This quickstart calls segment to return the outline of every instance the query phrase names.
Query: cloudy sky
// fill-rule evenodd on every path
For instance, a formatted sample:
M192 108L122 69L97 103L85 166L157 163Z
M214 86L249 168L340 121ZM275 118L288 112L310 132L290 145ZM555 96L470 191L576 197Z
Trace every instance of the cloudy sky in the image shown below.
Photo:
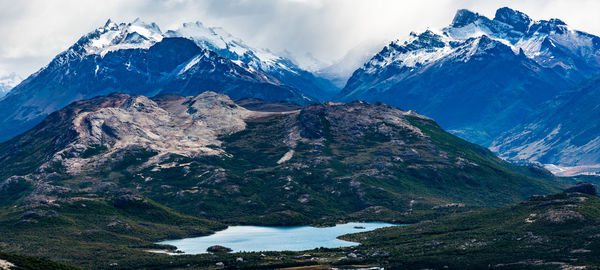
M487 0L260 0L104 0L100 1L82 0L0 0L0 73L14 72L26 76L44 66L57 54L66 49L81 36L104 24L108 17L117 22L129 22L138 17L147 22L156 22L163 31L175 28L183 22L200 21L209 26L220 26L254 46L268 48L277 53L289 52L299 59L315 58L325 63L331 63L342 57L352 48L368 48L407 36L411 31L422 31L428 28L440 28L449 24L458 8L467 8L492 18L496 8L507 6L523 11L535 19L560 18L577 29L600 35L600 21L597 16L600 9L600 0L515 0L509 1Z

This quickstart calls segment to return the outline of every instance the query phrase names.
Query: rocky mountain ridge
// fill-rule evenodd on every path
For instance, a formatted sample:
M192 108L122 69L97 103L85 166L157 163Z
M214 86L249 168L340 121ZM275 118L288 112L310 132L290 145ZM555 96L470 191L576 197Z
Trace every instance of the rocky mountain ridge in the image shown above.
M176 210L206 218L245 220L250 217L292 211L297 216L310 219L345 212L358 211L366 207L379 206L398 211L406 211L420 201L421 207L447 202L459 201L476 205L501 205L525 196L555 189L552 183L503 162L485 149L465 142L444 132L429 118L381 104L358 102L347 104L325 103L299 108L282 109L282 105L260 106L246 101L247 106L258 108L279 108L275 111L260 111L245 109L223 94L207 92L195 97L164 95L151 98L116 93L74 103L52 114L33 129L0 145L1 182L0 190L10 190L11 186L29 183L32 190L15 193L25 205L46 204L59 197L90 192L80 186L91 186L93 190L104 190L108 187L115 192L122 188L132 189ZM503 192L481 189L481 185L494 186ZM230 212L216 211L221 207L231 207ZM332 202L331 195L340 199Z

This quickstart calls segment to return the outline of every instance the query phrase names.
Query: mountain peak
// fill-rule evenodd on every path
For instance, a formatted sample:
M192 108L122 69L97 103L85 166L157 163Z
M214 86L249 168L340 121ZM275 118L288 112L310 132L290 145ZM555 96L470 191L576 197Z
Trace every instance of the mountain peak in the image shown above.
M98 28L82 38L78 43L84 48L83 54L96 54L103 55L108 52L121 49L140 48L146 48L161 40L163 36L162 32L156 23L146 23L137 17L133 22L117 24L110 19L108 19L104 26Z
M170 30L164 35L171 37L182 37L187 38L193 40L202 47L211 49L216 51L220 49L227 49L228 45L226 40L221 36L216 33L213 28L206 27L199 21L194 22L190 22L184 23L182 26L175 30Z
M516 10L506 7L504 7L497 10L495 15L494 20L510 25L517 31L522 32L526 32L532 22L531 18L526 14Z
M165 33L165 37L181 37L193 40L199 47L214 51L223 56L236 61L240 61L255 69L263 70L284 69L295 72L291 69L296 67L290 61L274 54L268 50L264 49L253 48L247 44L241 39L229 33L221 27L206 27L200 22L190 22L184 24L179 28L175 30L170 30Z
M153 32L162 34L162 32L157 24L153 22L149 23L147 23L142 20L138 17L132 22L128 24L129 27L133 26L137 26L153 31Z
M553 18L549 20L549 23L555 25L559 25L566 26L567 24L563 21L557 18Z
M474 22L481 17L478 13L465 9L459 9L456 13L456 14L452 22L451 27L453 27L457 28L465 26Z
M105 29L113 28L119 26L115 23L109 18L106 22L104 26Z

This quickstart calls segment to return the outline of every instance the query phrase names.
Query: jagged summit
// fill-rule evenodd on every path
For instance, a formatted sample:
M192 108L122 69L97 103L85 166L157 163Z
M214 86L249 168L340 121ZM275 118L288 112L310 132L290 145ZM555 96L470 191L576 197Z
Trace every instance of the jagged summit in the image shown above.
M136 49L141 48L146 49L165 38L181 37L193 40L200 47L214 51L223 56L232 60L237 64L243 67L246 65L258 70L282 73L281 69L291 73L305 72L290 60L274 54L268 50L254 48L247 44L241 39L232 35L220 27L205 27L201 21L184 23L178 29L162 32L159 26L155 23L147 23L138 18L128 23L116 23L109 18L105 24L84 36L64 54L71 57L74 53L77 57L94 54L103 56L109 52L124 49Z
M110 28L114 26L115 27L118 25L116 24L112 21L113 20L109 18L106 23L105 22L104 28Z
M519 11L514 10L507 7L504 7L497 10L493 21L498 21L512 26L515 31L526 32L529 28L532 22L529 16Z
M200 47L214 51L225 57L235 61L239 66L248 65L258 70L267 71L285 69L290 72L301 72L302 70L291 61L276 55L265 49L257 49L250 46L241 39L232 35L220 27L207 27L201 22L190 22L182 24L178 29L162 32L159 26L155 23L147 23L138 18L128 23L116 23L109 19L103 26L96 29L80 39L71 49L81 55L97 54L102 56L111 51L123 49L148 48L165 38L181 37L193 40Z
M456 28L465 26L474 22L481 17L479 14L466 9L459 9L455 15L455 16L451 24L451 27L456 27Z
M483 37L497 41L511 48L516 55L524 54L530 57L541 57L546 54L545 58L552 59L551 52L543 52L544 48L567 38L559 35L571 33L585 37L584 33L572 31L558 19L552 19L548 21L534 21L527 15L519 11L505 7L497 10L493 20L477 13L466 9L458 10L451 24L447 27L440 30L429 29L419 34L412 32L408 39L395 41L388 45L365 66L365 70L372 71L372 66L385 66L393 63L397 66L413 67L417 64L425 64L430 63L452 54L458 48L464 45L469 40ZM552 63L548 60L544 61L540 60L538 63L552 67ZM572 51L577 51L582 48L568 48ZM572 46L585 46L585 42L580 45L575 44Z
M496 38L507 39L512 44L518 42L520 38L533 36L540 33L549 34L555 32L559 33L564 33L570 30L564 22L559 19L555 19L535 21L526 14L522 12L506 7L497 10L493 19L488 18L478 13L463 9L458 10L450 26L442 30L454 38L463 39L484 33Z
M122 49L141 48L148 48L152 45L162 40L163 34L157 24L153 23L146 23L137 17L133 22L117 24L110 19L108 19L104 26L96 29L80 39L72 48L73 49L83 54L97 54L104 55L108 52Z

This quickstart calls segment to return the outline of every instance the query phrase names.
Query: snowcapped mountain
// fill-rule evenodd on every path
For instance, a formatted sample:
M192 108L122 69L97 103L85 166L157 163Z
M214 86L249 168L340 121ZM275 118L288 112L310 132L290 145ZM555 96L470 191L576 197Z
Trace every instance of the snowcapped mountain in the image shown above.
M525 14L505 7L498 10L493 20L467 10L460 10L450 27L443 30L451 38L460 40L482 35L486 35L507 44L517 53L521 50L528 57L533 59L542 66L552 68L567 78L578 81L586 77L597 74L600 67L600 38L590 34L573 29L559 19L534 21Z
M9 91L17 85L23 80L20 76L15 73L11 73L9 74L4 76L0 76L0 98L1 98L6 95Z
M148 48L164 38L160 29L155 23L147 24L138 18L130 23L126 23L116 24L109 19L104 26L99 28L80 39L77 43L82 46L75 48L84 54L97 54L104 55L109 52L124 49Z
M284 69L290 71L294 71L287 65L294 67L294 65L289 63L291 61L275 55L267 50L259 49L254 49L247 45L240 39L233 36L221 28L215 27L206 27L199 21L194 23L185 23L179 28L175 30L170 30L165 33L165 37L181 37L190 39L196 42L199 47L208 49L216 52L227 58L236 61L240 61L250 66L254 69L268 71L280 69Z
M165 33L165 37L182 37L194 40L199 47L214 51L227 58L232 60L240 66L247 66L254 70L259 70L273 76L285 84L298 88L308 95L316 98L319 100L326 100L334 96L340 90L334 85L326 79L317 77L310 72L302 69L291 60L274 54L268 50L254 48L248 45L242 40L232 35L219 27L206 27L200 22L193 23L185 23L179 28L175 30L170 30Z
M304 104L316 101L311 94L321 94L320 84L327 85L311 74L264 50L255 50L220 29L214 28L203 28L200 23L186 24L178 30L163 34L155 23L147 24L136 18L134 22L117 24L111 21L84 36L68 49L55 57L47 66L30 76L0 101L0 124L4 127L0 132L0 140L7 139L32 127L47 115L74 101L117 92L150 96L162 93L172 93L186 95L196 95L205 91L213 91L227 94L233 98L258 98L266 100L283 100Z
M440 30L428 30L420 34L412 33L407 40L397 40L386 46L362 67L356 70L339 96L342 101L360 99L370 101L381 101L407 109L412 109L436 119L444 128L468 140L487 146L503 132L521 123L524 117L537 110L539 105L584 79L600 73L600 38L572 29L558 19L535 21L523 13L507 8L497 10L494 20L467 10L459 10L449 26Z

